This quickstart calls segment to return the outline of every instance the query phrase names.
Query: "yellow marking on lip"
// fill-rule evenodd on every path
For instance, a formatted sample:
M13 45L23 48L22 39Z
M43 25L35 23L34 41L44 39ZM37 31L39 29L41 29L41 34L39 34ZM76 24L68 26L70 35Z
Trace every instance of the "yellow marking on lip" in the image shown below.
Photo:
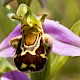
M15 59L17 56L17 54L15 54L14 57Z
M46 58L45 54L41 54L39 55L43 58Z
M30 64L30 67L33 67L35 70L36 66L35 64L34 64Z
M23 63L22 64L20 68L22 69L27 67L27 64Z

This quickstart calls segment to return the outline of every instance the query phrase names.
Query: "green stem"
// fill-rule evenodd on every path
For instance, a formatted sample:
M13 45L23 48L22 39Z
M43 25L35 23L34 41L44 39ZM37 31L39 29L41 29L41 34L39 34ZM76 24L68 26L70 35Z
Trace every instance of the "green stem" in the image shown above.
M32 0L17 0L19 6L21 3L27 4L28 7L30 7Z
M48 59L45 70L44 71L44 75L43 78L44 76L43 80L47 80L48 77L50 73L50 69L51 61L51 54L49 54L48 57Z
M43 80L42 76L43 78L43 76L42 72L44 71L42 71L40 72L31 73L31 80Z
M23 3L26 4L27 0L17 0L19 6L22 2Z

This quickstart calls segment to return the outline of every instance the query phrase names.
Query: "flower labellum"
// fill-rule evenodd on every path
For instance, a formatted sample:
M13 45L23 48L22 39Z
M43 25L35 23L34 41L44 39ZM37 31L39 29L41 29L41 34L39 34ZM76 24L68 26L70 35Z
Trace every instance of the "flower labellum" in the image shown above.
M57 21L52 20L48 19L45 19L46 15L47 14L42 14L44 15L40 18L37 18L31 11L27 6L26 4L21 4L18 9L16 15L15 14L12 18L19 20L21 23L17 25L15 29L10 33L8 37L3 40L0 44L0 57L6 57L4 58L14 57L14 61L17 68L22 71L26 71L31 72L38 71L44 69L47 62L48 56L49 53L52 52L56 54L62 55L65 56L80 56L80 37L76 35L70 30L64 26L62 25Z
M41 20L38 20L35 14L31 12L31 11L27 5L25 4L20 4L19 8L17 10L17 14L12 17L13 18L21 21L21 36L16 37L10 40L10 42L11 46L15 48L16 50L16 52L14 56L14 61L17 68L21 71L28 71L26 72L38 71L44 69L47 61L48 55L48 54L51 50L52 46L52 41L49 35L48 34L44 34L42 27L41 22L43 22L46 16L46 14L43 15L40 19Z

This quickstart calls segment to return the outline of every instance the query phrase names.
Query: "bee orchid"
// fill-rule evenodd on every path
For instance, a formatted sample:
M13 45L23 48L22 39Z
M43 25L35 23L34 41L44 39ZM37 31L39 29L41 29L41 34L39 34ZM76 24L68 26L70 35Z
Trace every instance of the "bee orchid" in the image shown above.
M44 14L41 18L37 18L25 4L21 4L19 7L15 16L13 16L13 18L19 20L21 23L17 25L13 31L9 34L9 36L4 39L0 44L0 57L6 57L6 58L10 57L14 57L14 61L17 68L21 71L27 71L29 72L42 70L44 68L48 58L48 54L51 52L55 53L56 54L67 56L80 56L80 37L76 35L67 28L59 23L60 22L48 19L45 19L46 14L45 16Z
M68 56L80 56L80 47L79 49L80 43L80 37L76 35L67 28L64 26L60 24L59 23L58 21L50 20L49 19L45 19L45 20L42 26L44 31L44 33L45 33L49 34L52 38L53 42L53 46L51 52L52 52L56 54ZM21 35L21 24L18 24L12 32L0 43L0 57L6 57L6 58L10 57L14 57L15 51L15 50L10 44L10 40L13 38Z

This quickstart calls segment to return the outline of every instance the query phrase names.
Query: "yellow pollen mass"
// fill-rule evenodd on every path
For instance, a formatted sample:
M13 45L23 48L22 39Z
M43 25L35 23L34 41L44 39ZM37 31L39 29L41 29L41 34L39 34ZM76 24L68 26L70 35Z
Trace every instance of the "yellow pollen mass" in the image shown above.
M45 54L41 54L39 55L43 58L46 58Z
M36 65L34 64L30 64L30 67L36 68Z
M27 67L27 64L22 63L21 68L22 69Z

